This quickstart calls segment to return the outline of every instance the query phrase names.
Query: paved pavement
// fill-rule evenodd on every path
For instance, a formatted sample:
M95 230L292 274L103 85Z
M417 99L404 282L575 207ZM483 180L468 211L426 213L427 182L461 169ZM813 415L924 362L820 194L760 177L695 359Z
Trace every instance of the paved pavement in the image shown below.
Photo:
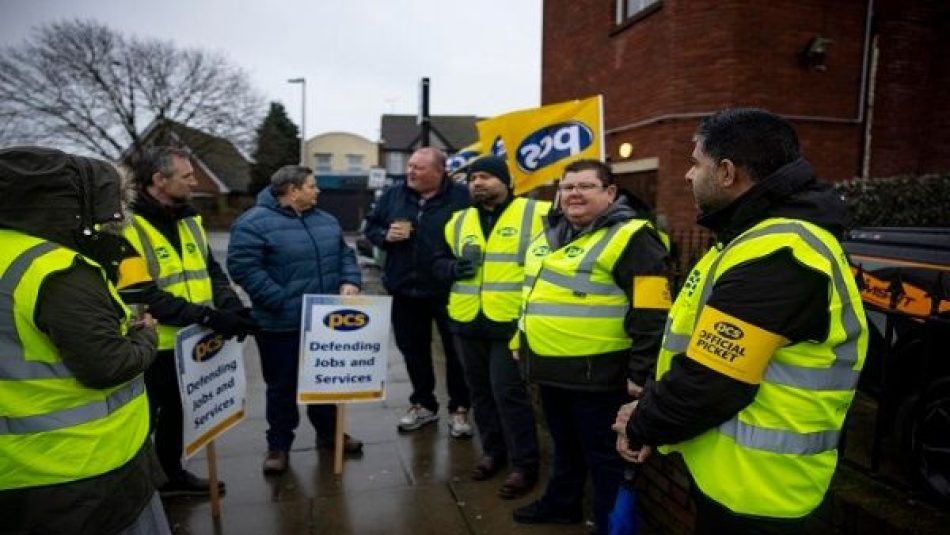
M535 499L542 488L519 500L503 501L495 495L505 475L501 474L486 482L472 482L467 475L479 456L476 441L450 438L444 411L439 422L409 434L398 434L395 421L407 409L410 386L401 355L392 342L386 401L347 405L347 432L365 441L363 455L345 460L343 475L334 476L332 453L315 450L315 433L304 416L290 457L290 470L280 477L263 477L261 465L266 450L263 383L256 344L252 341L244 346L248 379L248 410L246 420L216 441L219 477L227 483L220 522L212 522L208 499L176 498L164 501L174 534L493 534L586 534L587 526L524 526L513 523L510 511ZM436 347L438 397L445 406L444 363L441 347ZM381 293L378 268L364 267L367 293ZM224 265L227 235L212 234L212 245L216 258ZM207 472L207 461L204 451L189 461L188 469L204 476Z

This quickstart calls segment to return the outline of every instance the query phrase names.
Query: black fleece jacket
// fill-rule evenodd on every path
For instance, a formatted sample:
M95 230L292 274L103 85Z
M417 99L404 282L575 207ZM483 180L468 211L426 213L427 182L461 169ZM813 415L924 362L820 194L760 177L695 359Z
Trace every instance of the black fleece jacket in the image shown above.
M794 343L806 340L821 340L826 337L829 325L827 292L829 282L823 274L797 262L788 249L778 249L771 255L737 266L718 277L707 304L723 312L784 337ZM735 380L710 369L681 354L673 356L669 372L658 382L648 382L633 417L628 423L627 434L633 444L663 445L677 443L696 436L728 420L752 402L759 386ZM829 185L818 182L809 164L802 159L787 165L759 182L728 206L716 212L699 216L698 222L716 233L718 248L723 248L745 230L770 217L784 217L811 222L840 237L845 229L846 207Z

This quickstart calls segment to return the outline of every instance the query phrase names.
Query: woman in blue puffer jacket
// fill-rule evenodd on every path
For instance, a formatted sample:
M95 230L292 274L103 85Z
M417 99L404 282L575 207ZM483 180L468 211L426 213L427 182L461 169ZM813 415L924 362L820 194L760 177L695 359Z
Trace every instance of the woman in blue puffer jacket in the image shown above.
M290 165L281 168L271 177L271 185L258 195L256 205L240 217L232 227L227 263L231 278L249 294L253 305L253 316L261 326L261 332L256 336L266 388L266 415L269 427L267 434L268 453L263 466L265 474L277 474L286 471L289 452L299 420L296 398L302 298L303 294L356 294L360 292L361 275L354 251L344 242L342 230L335 217L315 207L319 191L310 168ZM308 405L307 414L317 433L317 447L332 448L335 429L335 411L332 405ZM344 452L357 454L362 448L361 441L345 436Z

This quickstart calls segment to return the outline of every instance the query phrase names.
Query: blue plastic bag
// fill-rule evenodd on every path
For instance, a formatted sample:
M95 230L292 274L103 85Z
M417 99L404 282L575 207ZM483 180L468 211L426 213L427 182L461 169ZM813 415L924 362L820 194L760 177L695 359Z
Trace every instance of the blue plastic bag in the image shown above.
M612 535L635 535L639 530L639 521L637 513L637 492L634 487L635 470L629 466L625 472L624 480L619 487L614 507L608 517L608 527L607 534Z

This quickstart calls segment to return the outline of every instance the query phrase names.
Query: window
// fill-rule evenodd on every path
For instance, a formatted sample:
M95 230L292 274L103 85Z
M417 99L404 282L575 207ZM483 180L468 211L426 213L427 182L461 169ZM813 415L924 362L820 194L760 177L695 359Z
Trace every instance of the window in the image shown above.
M362 171L364 168L363 162L364 160L364 156L360 154L346 154L347 170L350 171Z
M636 17L649 8L659 3L661 0L615 0L616 12L615 23L619 25L623 24L632 18Z
M406 174L407 159L407 154L402 152L389 152L387 155L387 173L393 175L402 175Z
M318 172L327 173L331 172L332 168L331 164L332 154L326 153L314 153L314 172Z

